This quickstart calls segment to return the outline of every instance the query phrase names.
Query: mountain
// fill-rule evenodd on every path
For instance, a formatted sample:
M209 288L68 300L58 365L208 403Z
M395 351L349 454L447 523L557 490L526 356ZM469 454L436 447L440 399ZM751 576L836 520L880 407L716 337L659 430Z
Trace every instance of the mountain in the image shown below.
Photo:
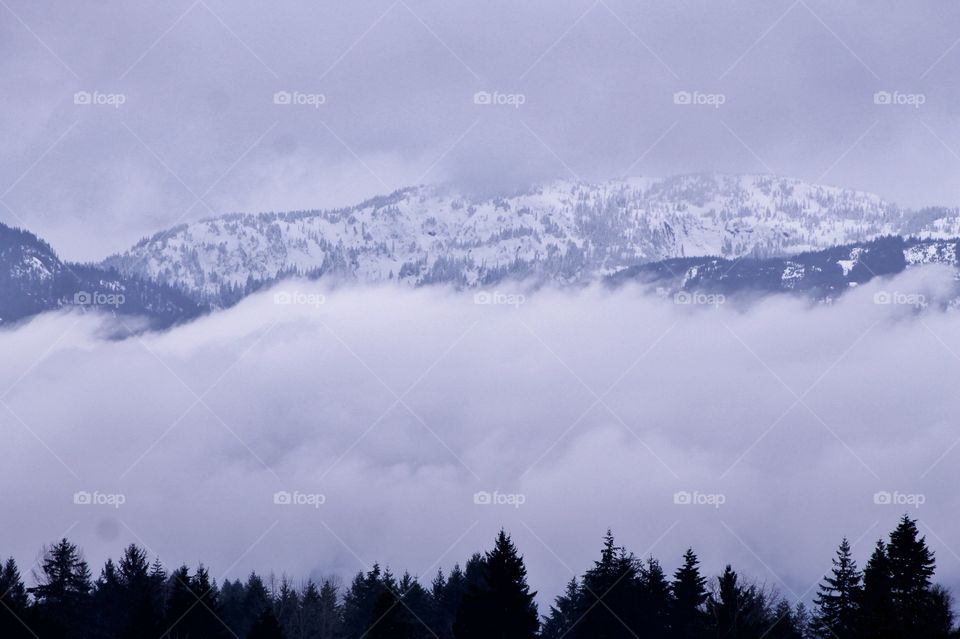
M176 288L130 276L123 276L117 271L96 266L64 263L48 244L29 232L0 224L0 327L45 311L71 307L82 309L95 309L121 315L147 318L153 328L162 328L201 314L207 309Z
M957 267L960 211L946 208L906 210L868 193L770 176L693 175L659 179L636 178L593 184L561 180L508 196L469 197L435 185L408 188L343 209L259 214L232 214L182 225L160 232L96 266L62 262L49 245L31 233L0 224L0 326L47 310L75 307L148 318L150 326L163 328L230 304L286 276L300 275L363 283L392 281L414 286L442 283L464 288L492 285L510 278L524 278L533 283L578 284L604 280L610 283L642 282L665 292L764 293L791 291L826 299L875 276L898 273L913 265L938 262Z
M489 285L509 277L531 277L563 284L588 282L635 265L683 257L710 256L725 258L786 256L895 234L942 239L960 235L960 213L955 209L906 210L868 193L771 176L690 175L667 178L634 178L597 183L558 181L507 196L472 197L437 186L411 187L343 209L255 214L233 214L180 225L143 240L127 251L109 258L102 265L133 277L157 281L182 290L197 300L224 306L263 285L290 274L330 277L368 283L394 280L415 286L441 282L463 287Z
M823 300L831 300L849 288L868 282L875 277L899 274L908 268L926 264L942 264L957 268L960 255L960 239L943 240L889 236L866 242L829 248L821 251L802 253L785 258L752 259L696 258L678 258L630 267L607 278L608 283L616 286L631 282L641 283L657 290L661 295L672 295L683 303L697 301L691 293L730 295L752 293L797 292Z

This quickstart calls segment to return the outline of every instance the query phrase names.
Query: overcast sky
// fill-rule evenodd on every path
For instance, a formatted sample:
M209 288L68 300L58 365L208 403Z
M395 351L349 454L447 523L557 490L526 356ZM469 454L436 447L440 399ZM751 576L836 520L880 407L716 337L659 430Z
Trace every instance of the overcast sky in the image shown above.
M381 0L366 2L175 0L161 2L3 0L0 11L0 220L41 233L68 259L98 259L174 222L233 211L283 210L341 205L412 183L450 181L470 190L505 189L548 178L600 179L628 174L661 175L699 171L770 172L874 191L903 205L960 204L960 125L957 121L960 5L950 2L784 0L651 2L612 0L443 2L438 0ZM502 104L475 104L477 91L496 92ZM298 104L275 104L274 93L286 90ZM690 92L693 104L674 104L675 92ZM890 104L873 98L880 90L891 94Z
M711 575L728 562L793 599L809 600L843 534L850 538L860 564L905 511L916 519L938 557L938 581L960 585L960 497L955 490L960 332L955 313L872 303L879 291L921 294L932 302L951 286L951 273L934 269L859 288L831 307L778 296L748 308L681 306L631 290L541 291L518 306L473 304L472 297L435 288L326 290L318 283L290 282L282 289L314 304L277 305L269 291L176 330L119 341L104 341L95 316L46 314L14 331L0 332L3 447L0 451L0 507L8 524L0 537L0 556L13 554L26 570L43 544L66 534L84 547L96 570L127 543L141 543L169 564L206 562L219 580L272 569L298 579L334 573L347 577L377 561L429 578L490 544L500 525L511 531L528 562L531 582L546 602L596 559L607 526L638 556L656 555L672 573L686 547L694 545ZM274 504L278 490L325 497L320 507ZM124 504L74 504L79 491L123 496ZM475 504L480 491L503 494L500 504ZM675 503L676 493L688 493L692 503Z

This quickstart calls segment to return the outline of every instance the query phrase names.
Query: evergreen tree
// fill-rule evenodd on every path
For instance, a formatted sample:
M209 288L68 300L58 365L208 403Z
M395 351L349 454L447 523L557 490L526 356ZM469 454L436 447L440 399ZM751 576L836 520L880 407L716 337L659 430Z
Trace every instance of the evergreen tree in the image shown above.
M380 582L380 589L374 604L371 623L367 636L371 639L425 639L432 635L426 620L431 614L431 604L429 595L409 574L405 574L398 582L388 570L383 575Z
M542 626L541 635L542 639L559 639L573 636L575 626L578 622L577 611L580 607L580 589L576 578L572 578L568 583L563 594L559 595L550 609L549 615L545 618Z
M920 537L915 521L904 515L895 529L890 533L887 554L890 576L890 590L897 627L903 631L925 628L926 617L925 612L930 600L931 579L935 569L934 553L927 547L924 537Z
M341 636L342 626L342 613L338 603L338 596L337 589L330 580L326 580L323 584L320 591L320 639L334 639Z
M22 580L20 572L13 557L10 557L4 562L0 571L0 599L7 608L13 612L24 611L29 603L27 592Z
M738 574L727 564L722 575L718 578L716 591L709 596L707 603L707 611L711 629L716 636L734 639L759 639L767 631L774 620L768 615L764 595L754 586L745 586L740 583Z
M219 596L223 618L233 634L239 637L247 618L244 605L246 590L244 584L238 579L233 581L226 579L221 586Z
M337 586L327 579L320 588L309 581L300 593L286 578L268 588L254 572L245 582L227 580L219 590L202 564L192 576L185 565L168 576L158 559L151 566L145 550L130 544L117 563L108 558L94 584L80 550L65 539L44 550L34 588L26 589L13 558L0 565L0 639L128 639L148 637L163 639L287 638L302 639L534 639L539 626L534 596L527 584L524 562L507 534L501 530L491 551L471 557L463 571L456 565L447 577L440 570L427 591L409 572L398 579L378 566L356 576L340 604ZM886 542L878 541L861 574L846 539L842 540L816 596L816 611L812 617L800 603L795 608L777 594L743 581L729 565L708 594L696 555L689 549L670 582L656 558L641 562L617 544L608 530L599 558L580 580L572 578L543 621L541 639L707 639L958 639L950 593L933 582L935 559L913 520L904 516Z
M94 636L106 638L120 637L124 626L124 613L119 574L113 560L108 558L94 586L92 601L93 630Z
M952 622L948 602L944 602L942 591L934 592L932 578L935 571L934 553L929 549L924 538L920 534L915 521L904 515L890 535L887 549L890 583L890 593L893 606L893 614L896 631L902 637L920 635L933 639L950 636Z
M891 575L886 545L882 540L878 540L863 572L863 585L860 606L860 613L857 625L856 636L861 639L891 639L896 637L894 626Z
M285 639L286 636L271 607L264 608L252 625L250 630L245 637L248 639Z
M222 619L222 611L219 604L218 590L215 582L211 581L207 569L201 564L197 569L190 581L190 589L196 604L187 616L188 621L187 626L194 633L189 636L201 636L207 639L214 639L228 636L229 632Z
M675 572L671 587L672 597L671 625L674 636L678 639L693 639L704 636L704 617L703 606L707 600L708 594L706 588L707 580L701 574L699 568L699 561L692 549L688 549L683 556L684 564Z
M272 607L273 601L261 577L254 572L250 573L244 588L244 596L242 610L238 627L234 630L241 637L247 636L265 610Z
M526 570L523 560L507 534L501 529L492 551L487 552L479 566L479 573L474 580L469 580L454 623L454 634L457 639L531 639L537 635L539 624L534 593L530 592L526 579Z
M949 637L955 638L960 637L960 630L953 630L955 618L952 608L951 594L943 587L938 584L931 587L928 607L926 613L926 627L930 637L937 639L943 639Z
M641 607L640 611L642 627L648 639L664 639L670 635L670 620L672 605L671 587L662 568L657 560L650 557L640 571L639 589L641 596Z
M293 638L299 634L301 623L301 606L300 597L296 590L289 582L285 576L281 582L274 606L276 619L280 624L286 637Z
M374 608L381 594L382 588L382 576L380 566L375 563L369 572L357 574L344 596L343 607L343 630L345 639L358 639L364 637L374 622Z
M376 594L370 620L366 634L366 639L409 639L412 630L404 610L396 581L388 569L381 578L376 587Z
M189 569L184 565L174 570L169 576L167 586L168 595L164 621L163 623L165 630L161 637L173 639L184 635L178 631L178 627L196 602L189 587L190 577Z
M771 639L804 639L804 634L805 626L802 619L797 616L794 610L786 600L781 598L776 603L769 615L769 627L761 636L765 636Z
M160 635L163 612L163 584L165 577L162 565L157 563L151 567L148 561L146 551L132 544L125 549L117 568L119 614L117 618L119 625L114 635L115 639L131 639L145 635Z
M795 607L794 612L794 617L803 639L817 639L814 629L814 622L813 617L803 602L798 602Z
M451 571L448 577L444 580L434 582L435 618L435 625L434 630L438 639L454 639L453 628L456 615L466 590L467 576L457 563ZM474 562L480 562L479 557Z
M201 564L191 577L188 568L183 566L172 573L169 579L169 603L164 624L167 629L162 636L165 639L189 639L202 636L206 639L218 639L229 637L232 633L225 624L219 602L219 593L215 584L211 582L208 571Z
M580 606L577 615L580 620L573 632L584 639L630 639L640 632L639 605L641 598L639 583L639 571L635 557L616 545L612 533L608 530L605 536L600 558L584 575L581 584Z
M433 613L429 622L432 633L439 639L443 639L442 633L446 625L444 617L443 600L447 581L441 567L438 571L431 583L430 594L433 604Z
M0 568L0 637L8 637L12 639L25 639L33 636L33 632L30 628L29 603L27 591L23 583L21 575L14 559L10 557Z
M402 608L402 620L404 628L404 635L410 637L432 637L432 632L429 621L435 617L435 605L431 594L415 579L408 573L404 573L398 585Z
M300 624L299 631L297 635L298 639L319 639L323 636L321 630L322 620L320 593L313 581L309 580L303 590L300 600Z
M819 590L815 600L816 609L814 621L814 627L817 635L826 639L851 639L854 635L856 622L859 614L862 587L861 583L862 577L852 556L849 541L844 536L832 561L833 566L830 575L826 576L819 586Z
M154 603L154 608L159 619L158 623L162 627L169 594L168 585L168 577L165 569L159 558L155 558L150 570L149 577L151 588L155 598Z
M340 609L338 603L337 589L330 580L326 580L319 590L313 581L308 581L301 597L301 639L333 639L340 636L341 628Z
M72 637L81 636L91 625L88 615L91 590L90 571L86 562L77 547L65 538L45 551L41 564L41 572L37 577L38 585L31 590L35 598L37 610L43 621L41 628L44 637Z

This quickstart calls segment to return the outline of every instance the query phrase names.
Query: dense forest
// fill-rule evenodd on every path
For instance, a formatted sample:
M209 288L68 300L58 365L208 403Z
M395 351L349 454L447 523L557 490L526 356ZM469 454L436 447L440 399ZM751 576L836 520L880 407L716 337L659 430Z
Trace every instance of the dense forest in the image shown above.
M596 562L581 576L573 580L542 616L529 586L523 558L505 531L498 534L493 547L423 585L411 574L397 575L377 565L356 575L348 586L331 580L298 584L252 574L245 580L216 582L202 564L192 571L186 565L169 571L135 544L126 548L118 561L108 560L95 580L79 548L65 538L45 549L33 570L33 586L27 586L14 559L7 559L0 570L0 638L98 639L102 638L221 639L285 638L290 639L615 639L666 638L807 639L891 639L956 637L949 593L933 582L935 559L913 520L904 516L886 541L878 541L861 570L846 539L842 540L809 608L801 602L792 603L772 589L746 579L728 565L718 577L703 575L693 549L683 555L680 567L669 577L656 559L636 557L607 534Z

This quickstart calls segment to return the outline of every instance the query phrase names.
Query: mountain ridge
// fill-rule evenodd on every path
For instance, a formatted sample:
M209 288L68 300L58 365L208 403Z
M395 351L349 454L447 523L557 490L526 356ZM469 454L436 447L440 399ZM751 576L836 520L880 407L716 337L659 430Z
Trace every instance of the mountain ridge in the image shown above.
M912 212L864 191L806 183L794 178L759 175L694 174L664 178L628 178L597 183L557 180L509 195L471 198L445 186L409 187L350 206L333 209L216 216L163 230L100 263L122 273L163 282L215 306L227 305L251 291L291 274L370 283L394 280L416 286L438 282L466 289L492 284L506 277L532 277L561 284L590 282L637 264L681 257L714 255L725 258L781 256L894 235L940 238L960 236L960 214L956 209L932 208Z
M828 300L878 275L894 274L921 264L940 263L959 268L960 211L948 207L906 210L869 193L772 176L698 174L668 178L631 178L594 184L559 180L507 196L468 198L445 186L409 187L338 209L215 216L161 230L95 265L62 262L49 244L32 233L0 224L0 326L46 311L74 307L147 318L153 328L164 328L232 304L291 275L366 285L390 281L411 286L442 284L460 289L491 287L509 280L523 280L526 286L637 282L670 292L708 291L727 294L791 292Z
M153 328L164 328L199 315L208 308L174 287L133 276L124 276L115 270L105 269L95 265L63 262L48 243L29 231L0 223L0 326L11 324L46 311L58 309L93 310L131 317L146 317Z
M731 260L717 257L679 258L653 263L637 265L605 278L606 283L615 287L630 283L638 283L662 295L671 295L689 303L689 293L701 293L725 296L730 295L782 293L802 294L820 301L831 302L848 290L877 278L898 275L910 268L932 264L941 264L955 268L955 279L960 281L960 239L921 239L913 237L887 236L862 243L838 246L814 252L806 252L782 258L748 259ZM956 306L956 299L950 299L948 303Z

